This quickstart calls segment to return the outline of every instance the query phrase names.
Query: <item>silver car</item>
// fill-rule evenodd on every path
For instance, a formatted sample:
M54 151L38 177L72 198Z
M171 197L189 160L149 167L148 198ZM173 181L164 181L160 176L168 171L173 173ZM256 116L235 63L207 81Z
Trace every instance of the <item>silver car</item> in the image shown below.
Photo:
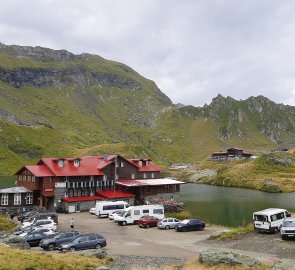
M166 229L175 228L175 226L181 222L181 221L175 218L164 218L164 219L158 222L157 227L160 229Z
M286 217L288 218L285 218L282 224L281 231L281 238L284 240L290 238L290 237L295 238L295 219L290 217Z

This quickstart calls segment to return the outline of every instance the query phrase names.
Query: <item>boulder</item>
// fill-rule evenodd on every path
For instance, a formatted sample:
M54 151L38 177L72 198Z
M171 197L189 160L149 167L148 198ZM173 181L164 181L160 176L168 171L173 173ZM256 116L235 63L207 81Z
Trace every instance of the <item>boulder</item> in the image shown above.
M234 266L232 265L240 265L246 267L256 267L260 265L261 263L257 260L248 256L239 254L237 253L233 253L232 251L220 249L210 249L200 253L199 260L202 264L203 263L210 265L214 265L223 264Z
M287 259L281 259L277 261L274 265L269 268L269 270L287 270L285 269L291 270L295 270L295 260Z
M2 239L2 243L4 243L6 245L17 248L24 249L30 249L30 245L22 238L14 235L10 235L5 238Z
M104 259L107 255L107 251L103 249L95 249L93 250L87 250L83 251L82 255L87 256L93 256L99 259Z

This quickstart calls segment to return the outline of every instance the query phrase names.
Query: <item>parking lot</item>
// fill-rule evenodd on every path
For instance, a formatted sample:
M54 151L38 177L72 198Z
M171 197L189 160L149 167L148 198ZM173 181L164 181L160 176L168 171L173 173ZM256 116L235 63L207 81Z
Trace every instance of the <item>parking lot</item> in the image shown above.
M186 233L177 232L173 229L167 230L161 230L157 228L150 228L148 229L140 228L136 225L121 226L106 218L98 218L94 215L90 215L88 212L65 214L59 214L59 218L58 231L70 230L70 219L74 217L75 225L75 230L77 230L81 233L99 233L106 237L107 241L107 250L109 255L131 255L140 256L163 257L170 257L189 258L196 257L196 252L197 242L204 240L212 234L222 230L222 228L210 227L206 227L204 231L184 232Z

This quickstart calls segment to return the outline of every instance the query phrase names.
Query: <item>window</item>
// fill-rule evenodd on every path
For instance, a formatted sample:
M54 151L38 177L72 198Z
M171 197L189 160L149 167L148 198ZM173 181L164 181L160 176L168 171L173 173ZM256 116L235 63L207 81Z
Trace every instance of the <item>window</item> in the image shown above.
M27 193L26 200L26 204L32 204L33 202L33 197L32 193Z
M143 214L149 214L149 210L143 210Z
M124 167L124 162L120 162L120 167Z
M8 205L8 194L3 193L1 196L1 205Z
M164 213L163 209L153 209L153 214L163 214Z
M133 172L131 175L131 179L135 179L135 174Z
M104 175L103 178L104 181L108 180L107 179L107 175Z
M60 159L59 161L58 159L58 165L60 168L64 167L64 160Z
M20 205L21 203L21 194L17 193L15 193L14 196L14 205Z
M89 235L89 240L96 240L96 236L94 235Z
M150 166L150 160L147 160L146 163L147 166Z
M80 160L77 159L73 161L75 162L73 163L75 167L79 167L80 165Z
M134 215L138 215L139 217L140 213L140 210L134 210Z
M147 178L147 174L145 172L143 175L144 180L145 179Z
M155 176L153 172L151 174L151 178L154 178Z
M142 161L138 161L138 166L141 167L142 167Z

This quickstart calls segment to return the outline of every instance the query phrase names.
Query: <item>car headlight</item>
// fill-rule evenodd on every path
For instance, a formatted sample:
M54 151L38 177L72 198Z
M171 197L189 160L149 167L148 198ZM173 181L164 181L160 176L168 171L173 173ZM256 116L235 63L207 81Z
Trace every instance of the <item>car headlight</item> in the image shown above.
M281 230L281 233L285 233L286 231L285 230Z

